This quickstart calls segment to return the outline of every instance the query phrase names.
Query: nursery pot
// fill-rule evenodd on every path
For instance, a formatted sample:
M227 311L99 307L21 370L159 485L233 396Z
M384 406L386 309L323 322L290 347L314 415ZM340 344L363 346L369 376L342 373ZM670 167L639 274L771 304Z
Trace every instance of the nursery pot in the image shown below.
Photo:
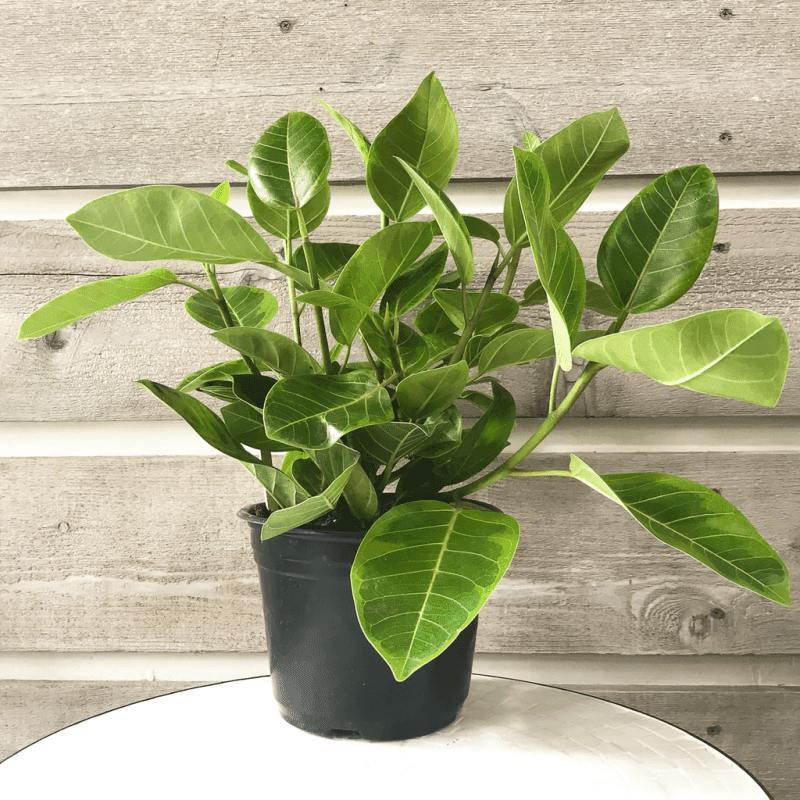
M261 542L260 533L267 511L263 503L242 508L237 515L249 523L255 559L258 566L269 654L272 689L282 717L297 728L329 738L350 738L370 740L400 740L430 734L452 724L468 695L478 621L477 615L445 651L401 682L396 681L390 668L363 633L356 612L350 580L351 567L366 530L344 529L341 524L323 528L319 520Z

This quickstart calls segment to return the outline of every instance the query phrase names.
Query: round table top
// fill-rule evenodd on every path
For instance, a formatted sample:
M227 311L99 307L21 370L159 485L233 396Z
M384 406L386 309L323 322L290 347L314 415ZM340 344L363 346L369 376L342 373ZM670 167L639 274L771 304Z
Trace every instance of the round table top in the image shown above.
M570 691L518 680L473 674L469 696L455 722L440 732L409 740L386 742L323 738L295 728L280 717L268 677L250 678L180 691L129 705L70 726L20 751L0 765L0 796L22 800L67 796L86 800L142 798L301 797L323 796L328 800L367 796L393 800L486 797L517 797L602 800L679 798L683 800L761 800L769 796L745 770L703 741L663 721L612 703Z

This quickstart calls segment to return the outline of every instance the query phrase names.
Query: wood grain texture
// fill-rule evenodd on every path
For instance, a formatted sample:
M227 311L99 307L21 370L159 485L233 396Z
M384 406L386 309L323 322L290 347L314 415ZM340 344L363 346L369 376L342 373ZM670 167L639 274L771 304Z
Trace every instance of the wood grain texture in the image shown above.
M455 178L501 177L513 174L512 144L520 144L524 129L546 138L582 114L617 106L629 129L633 146L614 173L657 173L687 163L705 162L713 171L788 171L800 168L800 145L795 134L800 95L797 48L800 20L789 3L764 0L735 5L733 16L722 18L719 3L640 0L566 2L517 0L462 6L403 0L390 4L360 0L332 4L229 1L198 4L181 0L166 5L134 0L111 4L99 0L59 6L3 0L0 50L6 87L0 95L2 186L58 186L212 182L230 177L225 158L243 159L266 126L290 110L308 111L325 120L335 150L332 180L363 180L361 156L314 99L317 95L350 116L371 139L401 109L428 71L437 71L460 124L461 154Z
M0 513L6 527L0 541L0 649L7 651L212 651L261 652L267 647L257 577L245 524L234 516L240 507L261 500L261 489L243 467L224 457L11 459L0 461ZM657 540L617 506L567 478L508 479L474 495L519 519L522 535L512 564L479 616L478 653L789 654L800 652L800 609L795 586L793 607L786 608L729 583L690 557ZM585 461L601 474L634 471L664 472L690 478L719 491L743 512L783 558L792 576L800 571L800 535L798 507L800 492L796 455L711 454L584 454ZM564 469L567 456L532 456L524 463L532 469Z
M144 377L173 386L185 375L201 366L235 357L235 352L223 346L182 310L190 289L171 286L78 322L46 338L16 342L21 321L40 304L69 289L95 279L142 271L145 265L108 260L85 245L66 223L53 221L0 222L0 291L5 300L0 311L0 391L5 401L0 408L0 421L62 421L173 419L174 415L133 381ZM723 210L717 235L720 251L713 251L696 285L674 305L660 311L630 317L624 329L665 322L712 309L742 307L779 317L789 335L791 353L800 350L800 264L800 215L791 209ZM800 362L792 356L783 395L774 409L657 384L644 376L611 368L601 371L570 413L575 416L614 417L800 415ZM526 366L509 368L502 373L517 402L518 416L546 416L552 359ZM281 311L269 328L292 336L285 279L252 263L218 268L224 283L250 283L269 289L278 297ZM578 214L567 226L580 251L589 277L596 280L595 253L614 216L612 212ZM332 217L312 236L317 241L361 241L378 227L378 220L369 217ZM525 253L512 293L519 299L536 274L531 254ZM546 305L522 310L519 319L537 327L551 327ZM492 245L476 241L476 287L490 262ZM200 267L185 261L168 264L187 279L202 280ZM317 342L310 313L303 314L303 339L313 351ZM587 311L583 328L608 327L609 319ZM559 376L561 396L581 370ZM501 216L487 214L486 219L502 229ZM464 414L474 416L475 408L465 404ZM275 249L281 244L268 236Z
M636 687L614 688L592 685L562 685L567 689L603 699L634 709L672 724L692 734L728 755L751 773L771 794L774 800L797 800L800 796L800 764L796 757L796 743L800 734L800 690L796 687ZM0 761L32 743L71 724L131 703L205 684L184 682L22 681L0 681Z

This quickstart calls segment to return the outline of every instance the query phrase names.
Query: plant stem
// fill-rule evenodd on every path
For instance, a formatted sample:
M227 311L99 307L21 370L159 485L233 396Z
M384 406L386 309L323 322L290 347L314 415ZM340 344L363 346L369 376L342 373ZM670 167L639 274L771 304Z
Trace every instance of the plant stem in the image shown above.
M349 361L351 353L352 345L351 341L346 348L345 355L344 359L340 368L340 373L343 373Z
M217 299L215 295L207 290L197 285L187 281L181 280L177 280L177 283L188 287L203 295L216 303ZM204 268L208 265L203 264Z
M381 221L381 229L382 229L386 227L390 224L389 221L388 217L382 210L380 215Z
M557 361L554 366L551 384L550 393L548 413L552 414L555 408L557 396L557 390L559 370L559 366Z
M219 308L226 327L230 328L239 326L234 321L229 307L222 291L216 277L215 267L207 264L203 264L204 269L214 292L214 299ZM244 354L240 354L244 362L252 374L261 376L261 372L250 357Z
M302 238L302 244L313 289L319 290L319 281L317 276L315 260L302 210L297 207L296 211ZM321 350L325 374L332 375L332 367L322 307L314 306L314 314Z
M518 266L521 254L521 250L517 250L516 254L509 265L509 268L507 273L502 291L502 294L508 295L512 287Z
M581 375L565 398L555 411L549 414L534 434L506 461L491 472L480 478L445 495L453 499L460 499L473 492L490 485L510 475L516 466L536 448L549 434L567 413L587 387L594 376L605 366L595 362L588 362Z
M384 374L383 365L382 363L378 364L371 353L364 337L363 334L360 334L361 341L367 358L371 365L378 381L382 381Z
M572 477L572 473L565 470L547 470L543 471L525 470L514 469L510 472L510 476L529 477L557 476L564 477Z
M287 281L291 307L293 333L296 343L300 346L302 346L300 327L299 322L299 311L296 297L295 284L294 279L287 277ZM285 262L288 266L294 266L293 262L292 243L291 238L287 237L284 242ZM290 211L287 211L287 225Z

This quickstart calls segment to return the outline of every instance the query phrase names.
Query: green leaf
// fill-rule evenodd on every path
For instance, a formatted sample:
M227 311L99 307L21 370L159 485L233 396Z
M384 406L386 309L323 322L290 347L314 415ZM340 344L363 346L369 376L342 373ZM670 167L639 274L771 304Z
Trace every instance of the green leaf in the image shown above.
M701 393L736 399L769 407L777 405L786 377L789 357L788 337L777 317L768 317L747 309L722 309L698 314L672 322L609 335L585 342L575 349L575 355L596 362L643 374L665 385L678 386Z
M232 377L232 385L233 391L236 397L260 411L263 409L264 402L268 393L276 383L275 379L267 376L248 373L242 374L234 374Z
M370 148L366 169L366 183L373 200L391 220L400 222L416 215L427 203L398 159L406 161L426 179L440 188L446 187L455 166L458 150L458 133L456 119L439 81L432 71L422 82L411 100L396 117L392 119L378 135Z
M527 286L523 295L523 300L520 304L521 307L528 307L547 303L547 295L541 281L537 279ZM587 297L588 295L588 281L587 283Z
M514 298L494 291L489 295L474 333L488 335L493 333L514 320L519 312L519 305ZM463 309L462 292L458 290L438 289L433 292L434 298L458 330L463 330L465 325ZM468 310L471 318L475 313L482 292L467 292Z
M572 347L571 340L578 328L583 311L586 293L584 268L576 247L566 232L557 225L549 210L550 202L550 191L547 170L541 158L535 153L514 148L519 194L527 231L536 262L539 277L547 294L553 329L558 364L563 371L568 371L572 368L571 353Z
M397 506L379 518L372 526L360 544L351 571L351 585L359 622L367 638L391 668L396 681L401 682L442 652L476 616L510 565L519 540L519 525L513 518L501 513L466 504L458 508L438 501L418 501Z
M237 401L224 406L219 410L227 428L233 437L240 443L258 450L277 452L286 450L286 444L269 439L264 429L262 413L245 401Z
M367 138L361 130L344 115L320 99L316 98L340 125L354 143L359 150L366 165L369 156L370 144Z
M294 240L301 237L297 211L271 207L262 202L258 197L251 183L248 182L246 191L248 203L254 218L258 225L266 231L284 241L288 238ZM330 204L330 188L328 182L324 181L316 191L301 208L306 226L309 233L318 228L327 215Z
M360 308L369 309L375 304L392 281L406 270L430 245L432 238L429 224L424 222L404 222L388 226L369 237L358 249L345 266L335 284L334 292L357 302ZM332 333L337 342L346 345L353 340L366 313L356 308L346 309L332 309L330 313L330 325Z
M719 200L715 177L705 165L694 165L673 170L657 178L636 195L614 220L603 238L598 252L597 265L599 278L614 305L634 315L666 307L684 295L696 282L711 251L718 222Z
M361 453L363 458L382 465L392 464L411 453L429 438L429 430L422 426L414 423L392 421L361 428L351 434L351 441L357 450Z
M541 145L541 141L537 135L528 132L523 132L523 148L529 151L533 151Z
M570 471L574 477L625 508L639 523L661 541L691 556L731 582L786 606L791 606L789 576L783 561L739 510L716 492L691 480L661 473L637 473L598 475L577 456L571 455Z
M396 398L401 411L412 420L423 419L430 416L452 404L465 388L469 375L468 365L462 360L455 364L414 374L405 378L397 385Z
M372 484L360 463L356 463L344 488L343 494L352 514L356 519L365 520L374 517L378 509L378 497ZM338 477L343 463L349 463L349 459L354 457L359 461L359 454L354 450L345 446L340 441L328 448L311 451L310 456L319 468L328 485L333 485Z
M603 176L627 151L630 145L627 131L616 107L606 111L591 113L579 118L549 138L536 148L537 155L543 160L548 172L551 196L550 210L557 225L563 227L580 207Z
M420 332L426 335L442 335L451 334L458 330L457 326L452 322L439 303L433 302L418 312L414 320L414 324Z
M407 325L398 321L397 353L400 364L406 373L424 369L428 362L429 354L427 345L422 336ZM361 331L368 345L372 351L384 364L393 367L389 346L392 335L385 333L379 316L369 311L362 324Z
M362 311L366 313L370 312L368 308L362 308L358 301L335 293L328 288L324 289L314 290L297 296L297 302L330 309L337 308L353 309L357 312Z
M313 496L292 507L271 512L262 528L260 540L264 541L313 521L336 508L338 501L342 494L358 461L358 455L351 448L341 447L332 452L332 456L336 461L336 472L338 476L321 494Z
M278 309L278 302L274 295L264 289L248 286L233 286L223 288L222 291L235 323L240 326L258 328L264 327L276 316ZM187 298L184 306L187 313L199 323L213 330L219 330L227 326L218 305L204 294L196 293Z
M482 375L508 366L526 364L534 361L552 357L555 352L552 330L526 329L512 331L493 338L484 346L480 354L478 365L478 374Z
M187 392L193 391L199 386L208 381L223 379L229 379L232 375L249 373L249 368L245 362L239 359L223 362L198 369L187 376L174 388L177 390Z
M456 272L450 272L442 275L437 283L436 288L455 289L459 287L461 282L459 274Z
M398 159L412 180L430 208L452 255L462 282L465 286L471 282L474 272L474 263L471 238L464 219L444 192L417 172L414 168L401 159Z
M197 387L197 391L203 393L220 400L230 403L236 402L237 398L233 391L231 380L210 380L204 382Z
M178 281L178 277L168 270L158 268L136 275L110 278L92 282L72 289L45 303L32 313L23 321L18 336L18 340L40 337L61 329L72 323L89 316L94 313L136 298L146 293Z
M347 263L359 249L359 245L335 242L327 243L319 243L315 242L310 245L313 251L317 275L322 282L339 274ZM304 248L299 248L295 253L295 266L308 274L306 257ZM327 284L323 289L328 289Z
M233 209L210 196L194 190L178 186L156 185L125 190L97 198L67 217L67 221L91 248L104 255L118 260L129 261L177 260L219 264L233 264L248 261L259 262L277 262L276 256L254 228Z
M236 327L217 331L211 334L224 344L243 354L257 359L266 364L277 373L288 376L318 373L322 371L322 367L301 347L291 339L275 332L256 328Z
M261 136L252 149L248 164L248 177L255 193L262 202L274 208L289 209L301 208L316 194L327 179L331 163L331 154L327 133L323 125L311 115L301 112L290 112L271 125Z
M453 450L460 444L463 427L463 421L460 413L455 405L451 405L446 408L430 416L422 423L428 435L428 440L415 450L415 455L426 458L435 458Z
M422 301L428 297L436 286L446 263L449 252L446 245L442 245L413 265L411 269L397 277L387 288L381 299L379 308L381 315L387 313L392 317L400 317L418 306Z
M337 375L303 375L283 379L270 391L264 406L265 431L272 438L303 449L323 449L329 447L346 433L368 425L391 420L394 415L389 395L377 382L371 372L360 371Z
M280 508L287 508L308 500L308 495L293 480L280 470L268 465L246 463L242 465L254 475L264 488L268 498Z
M327 485L320 469L307 453L300 451L290 451L283 459L281 469L293 479L311 497L322 493Z
M602 285L590 280L586 280L586 291L585 308L609 317L619 317L622 312L614 303L608 295Z
M222 203L227 204L230 198L230 185L228 181L225 181L219 185L211 192L210 196Z
M497 245L500 241L500 233L494 226L480 218L469 215L464 215L463 218L470 237L483 239L491 242Z
M460 338L456 333L435 333L422 335L428 349L428 362L426 367L448 358L452 355L457 345Z
M262 463L260 459L250 454L230 433L222 420L200 401L188 394L178 391L159 383L147 380L139 380L138 382L159 400L181 416L208 444L223 453L243 462Z
M504 229L508 242L513 247L522 248L530 246L519 195L517 177L512 177L504 197L503 217Z
M230 160L225 161L225 165L229 167L236 172L242 175L247 176L247 168L237 161L233 159L228 159Z

